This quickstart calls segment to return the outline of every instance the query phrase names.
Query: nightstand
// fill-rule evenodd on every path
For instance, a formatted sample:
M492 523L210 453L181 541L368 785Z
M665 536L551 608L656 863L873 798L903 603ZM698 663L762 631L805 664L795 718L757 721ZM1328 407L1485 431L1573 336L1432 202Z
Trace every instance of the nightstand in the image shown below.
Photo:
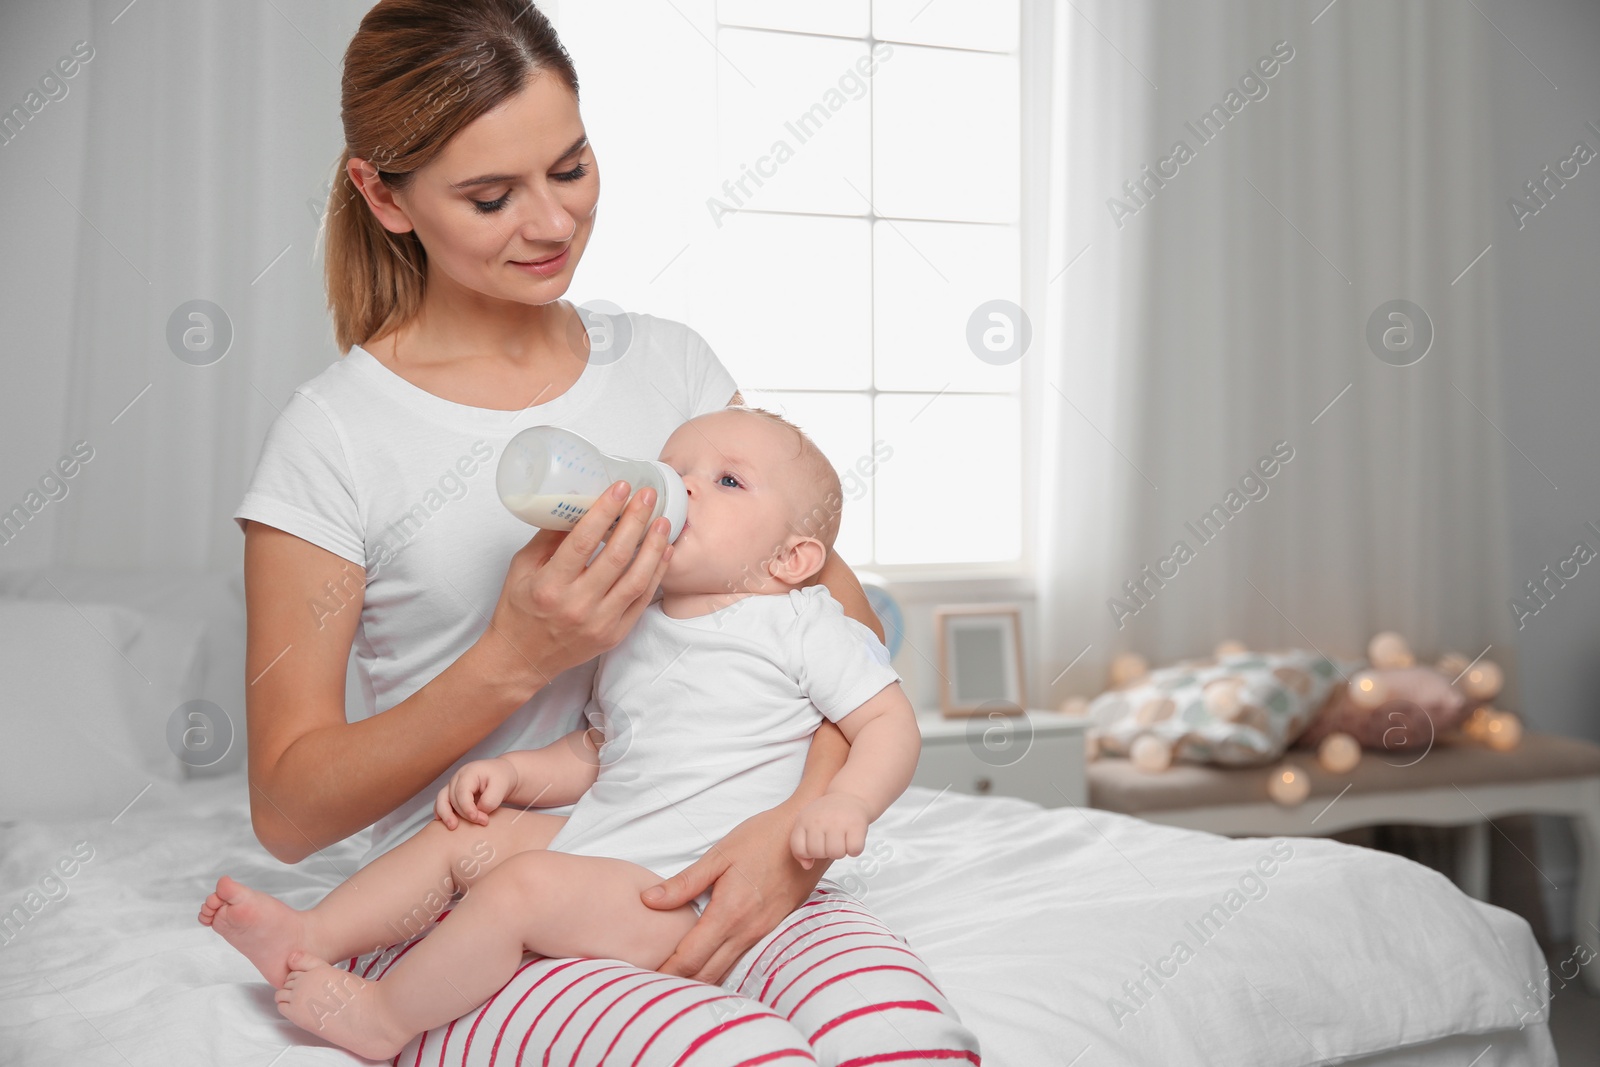
M1089 719L1043 710L1028 710L1023 716L981 715L968 718L944 718L936 711L917 714L923 746L912 784L938 790L946 789L977 796L997 795L1023 798L1046 807L1087 806L1085 734Z

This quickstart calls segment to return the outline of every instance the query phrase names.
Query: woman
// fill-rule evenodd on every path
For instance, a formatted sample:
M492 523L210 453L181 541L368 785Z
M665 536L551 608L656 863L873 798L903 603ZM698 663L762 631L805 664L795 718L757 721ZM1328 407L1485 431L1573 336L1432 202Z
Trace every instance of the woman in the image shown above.
M249 624L249 768L254 829L264 846L288 863L375 824L370 860L427 822L436 790L466 761L552 742L581 722L598 654L616 644L653 597L669 554L665 518L647 526L654 493L616 485L568 535L534 535L498 503L493 460L515 431L534 424L568 425L611 452L650 458L681 421L740 399L732 378L693 330L645 315L617 316L598 345L573 307L562 300L592 231L600 181L578 109L576 72L546 19L522 0L383 0L365 16L346 53L342 92L346 148L327 212L326 280L341 360L298 389L269 432L255 478L235 516L246 531L245 573ZM713 889L703 917L657 974L606 961L533 960L464 1030L423 1040L561 1048L555 1062L597 1062L609 1052L645 1063L840 1062L887 1053L897 1062L977 1062L976 1047L920 961L854 900L815 887L827 864L801 869L786 844L794 810L822 792L845 759L844 737L829 723L815 737L800 788L785 806L749 818L690 869L643 894L647 905L673 909ZM883 634L848 566L831 556L819 577L849 614ZM436 922L452 885L391 920L399 944ZM342 686L352 646L365 689L366 717L347 722ZM393 952L351 962L368 974Z

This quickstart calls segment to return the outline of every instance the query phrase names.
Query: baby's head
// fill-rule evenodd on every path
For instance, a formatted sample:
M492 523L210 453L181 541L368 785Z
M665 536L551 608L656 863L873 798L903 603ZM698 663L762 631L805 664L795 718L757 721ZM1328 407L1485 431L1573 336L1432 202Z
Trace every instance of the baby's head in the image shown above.
M800 585L822 568L839 529L842 493L836 472L814 443L800 429L779 416L756 407L729 407L691 419L672 433L658 457L682 477L688 492L686 523L676 542L661 589L669 593L780 593Z

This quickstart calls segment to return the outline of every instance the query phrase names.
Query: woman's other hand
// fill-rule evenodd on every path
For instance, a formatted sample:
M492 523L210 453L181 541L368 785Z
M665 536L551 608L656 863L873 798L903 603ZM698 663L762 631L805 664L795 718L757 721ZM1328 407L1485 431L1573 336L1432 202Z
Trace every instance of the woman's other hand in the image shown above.
M513 557L488 629L479 640L486 652L493 650L510 678L521 679L530 692L569 668L585 662L618 644L651 601L672 553L667 542L670 523L664 516L646 528L655 503L655 490L645 487L628 502L628 483L616 482L569 532L540 531ZM585 565L603 540L606 548L591 564Z
M796 812L791 803L748 817L686 870L643 892L642 899L648 906L666 911L688 903L710 886L713 894L701 918L657 971L719 985L741 956L807 899L829 864L825 861L815 862L809 871L802 868L790 852L789 839Z

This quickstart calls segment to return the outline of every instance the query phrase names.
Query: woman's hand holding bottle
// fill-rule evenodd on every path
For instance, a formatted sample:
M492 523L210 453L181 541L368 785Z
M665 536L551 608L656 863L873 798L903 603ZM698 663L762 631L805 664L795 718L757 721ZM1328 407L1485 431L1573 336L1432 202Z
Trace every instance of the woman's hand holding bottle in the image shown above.
M653 598L670 558L669 521L663 516L645 529L655 504L655 490L645 487L629 503L627 482L614 483L569 532L541 530L513 557L489 626L478 641L531 693L568 668L587 661L618 644ZM603 540L606 548L589 563Z

